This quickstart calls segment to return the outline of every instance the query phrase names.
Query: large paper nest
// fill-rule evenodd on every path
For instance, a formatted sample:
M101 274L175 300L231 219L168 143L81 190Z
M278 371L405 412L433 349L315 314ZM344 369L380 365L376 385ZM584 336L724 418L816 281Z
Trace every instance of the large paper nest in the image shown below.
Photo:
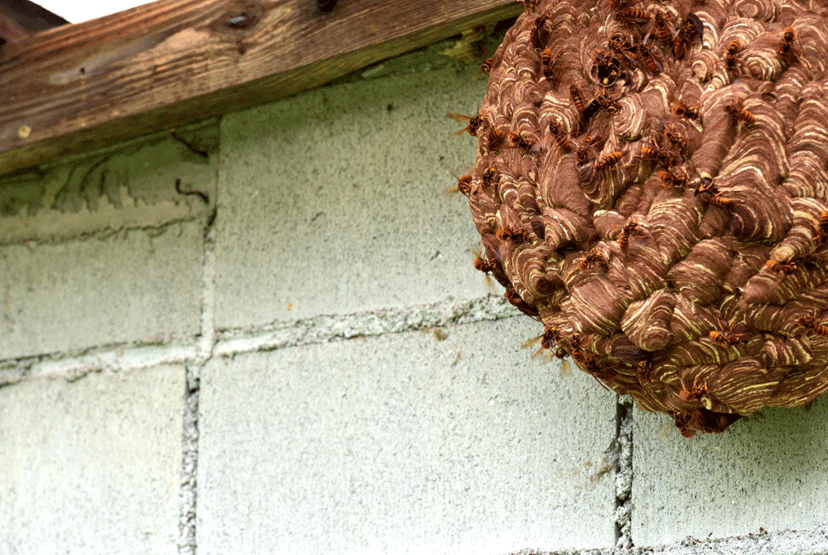
M828 204L828 11L819 0L725 0L646 2L625 1L525 0L525 9L486 68L491 72L486 98L466 129L480 141L475 169L459 180L484 246L474 266L495 276L506 289L506 297L523 312L544 324L542 346L574 359L580 367L619 394L630 394L645 410L669 413L683 435L723 431L729 424L764 407L803 407L828 388Z

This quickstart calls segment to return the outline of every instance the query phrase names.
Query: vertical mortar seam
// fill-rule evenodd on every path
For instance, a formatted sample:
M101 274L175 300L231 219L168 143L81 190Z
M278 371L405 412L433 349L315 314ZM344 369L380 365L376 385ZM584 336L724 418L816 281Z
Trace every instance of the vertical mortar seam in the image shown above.
M179 534L178 545L179 555L195 555L197 550L196 527L198 456L199 438L199 402L201 370L212 355L215 344L214 309L215 289L215 252L214 248L215 230L214 225L217 208L215 204L205 227L203 245L201 333L196 350L196 362L185 365L186 383L182 437L182 461L179 500Z
M633 403L632 398L626 395L617 397L616 406L616 432L617 466L615 484L615 509L613 517L617 550L623 552L629 551L634 547L631 532L632 503L631 499L633 475Z

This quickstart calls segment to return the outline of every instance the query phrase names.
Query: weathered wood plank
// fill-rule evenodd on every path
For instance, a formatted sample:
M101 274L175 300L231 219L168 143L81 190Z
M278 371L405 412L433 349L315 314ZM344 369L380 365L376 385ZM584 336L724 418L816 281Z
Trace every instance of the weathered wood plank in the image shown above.
M5 44L0 66L0 174L111 143L285 97L325 83L373 63L436 42L463 30L517 16L523 5L509 0L466 0L458 3L445 0L346 0L328 15L317 10L312 0L161 0L109 16L42 32Z

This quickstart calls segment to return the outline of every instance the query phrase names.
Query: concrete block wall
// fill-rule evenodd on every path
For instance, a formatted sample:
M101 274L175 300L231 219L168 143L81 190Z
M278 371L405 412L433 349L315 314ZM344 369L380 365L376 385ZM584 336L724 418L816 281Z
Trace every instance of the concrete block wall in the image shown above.
M452 44L441 44L367 69L347 80L299 96L0 179L0 516L0 554L71 553L428 553L497 554L518 553L763 553L812 554L828 552L827 406L819 399L811 411L779 410L738 423L721 436L679 437L666 417L642 412L570 366L538 356L520 344L542 332L538 323L515 312L470 264L478 243L463 197L440 194L474 162L474 140L450 136L460 126L444 116L449 111L473 113L486 88L475 64L459 63L439 54Z

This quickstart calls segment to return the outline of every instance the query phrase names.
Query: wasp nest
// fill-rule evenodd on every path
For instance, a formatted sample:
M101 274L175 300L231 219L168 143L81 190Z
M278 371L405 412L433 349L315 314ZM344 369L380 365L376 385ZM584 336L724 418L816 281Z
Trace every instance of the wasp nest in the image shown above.
M479 114L469 120L466 130L480 141L475 169L459 180L484 246L474 266L493 275L506 289L505 297L520 310L544 324L541 346L573 358L579 367L619 394L630 394L644 410L669 413L683 435L723 431L731 422L764 408L805 406L828 388L828 173L828 10L820 0L684 0L654 2L614 0L525 0L525 9L492 59L483 63L491 78Z

